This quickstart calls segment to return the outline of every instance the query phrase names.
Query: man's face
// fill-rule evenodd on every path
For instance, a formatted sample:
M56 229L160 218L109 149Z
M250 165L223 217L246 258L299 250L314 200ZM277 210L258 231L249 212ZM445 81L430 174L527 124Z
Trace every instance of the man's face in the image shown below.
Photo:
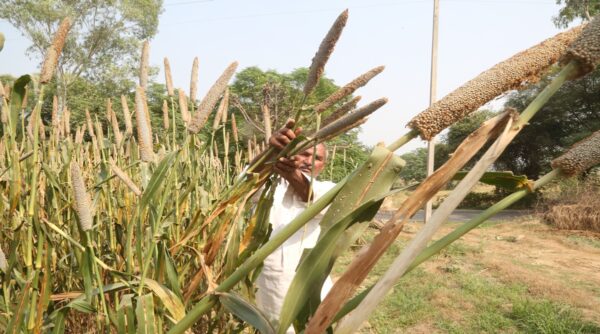
M314 147L311 147L306 150L296 155L295 159L300 163L299 169L304 172L310 174L312 168ZM316 153L314 157L314 176L319 175L325 166L326 151L324 145L320 144L316 146Z

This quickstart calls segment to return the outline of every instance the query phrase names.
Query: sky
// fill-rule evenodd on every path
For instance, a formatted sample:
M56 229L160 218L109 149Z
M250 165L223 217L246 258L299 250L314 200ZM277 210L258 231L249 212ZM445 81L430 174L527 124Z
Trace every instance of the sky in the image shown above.
M349 21L325 69L325 74L339 85L343 85L375 66L386 65L385 71L355 93L362 96L361 105L386 96L390 101L374 114L362 128L359 139L367 145L374 145L379 142L390 143L407 132L406 123L429 105L433 0L312 0L298 1L278 0L165 0L157 35L151 41L151 64L162 68L163 58L169 57L175 86L188 90L193 57L199 57L199 97L204 94L229 63L239 61L238 70L252 66L288 73L298 67L308 67L322 39L339 13L349 8ZM488 68L520 51L560 32L551 21L559 9L554 0L440 0L437 93L439 99ZM0 19L0 29L7 37L4 49L0 54L0 73L21 74L38 71L40 60L27 57L25 51L30 42L8 23ZM422 140L416 140L401 149L400 153L426 145ZM155 78L161 82L165 79L162 72ZM493 103L490 108L499 108L502 103Z

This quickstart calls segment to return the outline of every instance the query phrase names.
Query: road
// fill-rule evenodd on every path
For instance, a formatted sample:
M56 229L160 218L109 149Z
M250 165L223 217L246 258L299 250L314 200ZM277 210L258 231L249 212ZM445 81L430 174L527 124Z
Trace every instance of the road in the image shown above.
M529 210L504 210L489 219L489 221L499 221L510 220L527 216L532 214L533 212ZM475 210L457 209L449 217L448 221L453 222L465 222L475 217L480 214L484 210ZM380 210L377 214L376 219L387 221L392 215L394 211L388 211ZM420 209L411 219L411 221L423 221L424 211Z

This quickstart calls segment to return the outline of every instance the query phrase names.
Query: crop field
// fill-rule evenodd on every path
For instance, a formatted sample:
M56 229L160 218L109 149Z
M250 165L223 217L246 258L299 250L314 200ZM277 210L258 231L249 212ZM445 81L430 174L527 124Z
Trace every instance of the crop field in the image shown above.
M134 90L107 97L103 114L71 109L61 98L44 96L60 67L59 59L69 44L71 17L63 18L46 52L40 75L23 75L0 87L2 135L0 145L0 333L250 333L286 333L290 327L304 333L394 332L482 332L599 333L600 303L597 235L561 233L536 222L514 222L498 225L484 225L488 219L550 183L580 176L600 164L600 130L592 133L552 160L550 171L536 179L492 169L493 164L562 85L591 73L600 61L600 18L562 32L488 69L415 116L393 142L374 146L365 161L356 164L331 190L312 200L317 145L334 139L362 125L389 100L383 97L359 105L354 93L383 71L383 66L372 68L323 98L315 96L326 65L348 21L348 11L341 12L321 42L300 87L296 87L286 131L298 133L280 149L268 141L273 132L268 104L260 105L265 139L240 140L241 111L228 86L237 71L237 61L227 66L200 100L197 96L198 62L193 61L189 91L173 88L169 59L164 57L166 99L154 102L149 77L149 41L141 43L139 78ZM521 111L510 107L487 120L462 141L444 164L421 182L400 188L394 187L406 162L393 152L418 137L427 141L496 97L534 82L545 85ZM265 259L322 212L319 237L314 247L304 251L277 318L270 317L255 305L256 280ZM274 234L268 222L279 180L278 162L313 149L306 208ZM465 223L446 224L447 219L479 182L501 188L508 194ZM394 214L375 229L369 228L386 197L394 197ZM432 198L438 199L436 212L424 226L409 221ZM322 301L318 292L331 272L335 283ZM51 117L42 118L42 108L51 101ZM151 109L161 105L159 122ZM75 115L86 115L79 123L70 120ZM465 165L476 156L475 163L465 172ZM451 191L445 189L451 181L457 182Z

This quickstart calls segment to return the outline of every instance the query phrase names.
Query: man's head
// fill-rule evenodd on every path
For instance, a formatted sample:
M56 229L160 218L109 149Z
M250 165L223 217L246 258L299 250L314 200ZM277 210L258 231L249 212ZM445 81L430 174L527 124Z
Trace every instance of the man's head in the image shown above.
M301 164L299 168L302 171L310 174L312 169L314 148L313 145L306 150L296 155L294 159ZM326 147L322 142L316 146L316 154L314 154L314 177L320 174L324 168L326 163L327 155Z

